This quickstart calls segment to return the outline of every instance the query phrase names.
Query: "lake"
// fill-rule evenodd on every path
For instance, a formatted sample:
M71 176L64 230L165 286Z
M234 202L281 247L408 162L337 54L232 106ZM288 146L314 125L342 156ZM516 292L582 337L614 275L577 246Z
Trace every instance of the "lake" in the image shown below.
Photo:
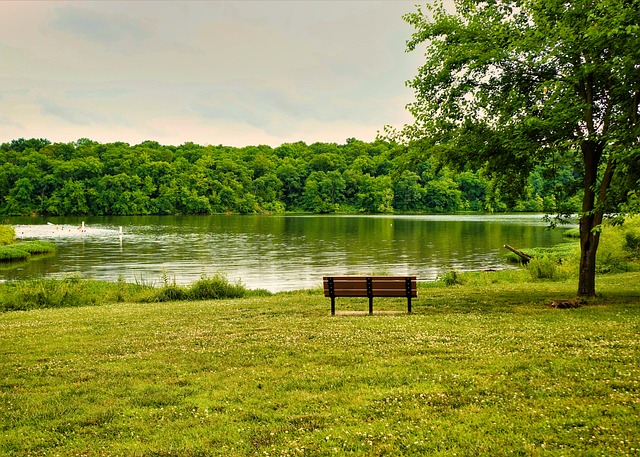
M16 266L1 265L0 280L13 280L40 277L60 277L71 274L113 281L123 276L127 281L162 284L163 273L178 284L187 284L218 271L224 272L231 281L239 280L249 288L263 288L274 292L321 286L323 274L375 274L416 275L419 280L433 280L440 274L451 269L462 271L513 268L505 260L504 243L518 248L551 246L563 242L562 228L550 230L539 214L497 215L278 215L265 216L249 215L98 217L30 218L7 218L2 223L14 224L18 237L43 239L55 242L58 248L56 253Z

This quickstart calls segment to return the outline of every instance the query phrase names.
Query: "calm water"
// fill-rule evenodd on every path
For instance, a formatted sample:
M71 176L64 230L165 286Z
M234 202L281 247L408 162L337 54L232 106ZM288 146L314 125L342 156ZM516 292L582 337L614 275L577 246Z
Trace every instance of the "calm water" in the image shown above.
M448 268L461 271L510 268L504 259L504 243L517 247L549 246L563 242L562 229L548 230L540 215L456 216L215 216L172 216L60 218L12 218L2 222L16 225L16 233L24 238L33 237L54 241L58 246L56 254L14 267L0 266L0 280L53 277L77 273L96 279L116 280L122 274L126 280L160 284L164 271L179 284L191 283L206 274L224 271L230 280L240 280L248 287L280 291L320 286L323 274L412 274L423 280L431 280ZM78 230L84 220L86 232Z

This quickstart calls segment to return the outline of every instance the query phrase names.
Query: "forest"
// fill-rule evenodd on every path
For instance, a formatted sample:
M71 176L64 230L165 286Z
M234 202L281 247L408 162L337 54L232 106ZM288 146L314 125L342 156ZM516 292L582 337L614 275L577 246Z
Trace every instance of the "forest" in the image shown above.
M502 196L497 185L482 168L455 172L433 159L410 161L406 146L380 139L370 143L348 138L344 144L326 143L286 143L274 148L264 145L239 148L185 143L179 146L162 145L154 141L146 141L136 145L119 142L103 144L86 138L70 143L53 143L45 139L20 139L0 144L0 215L162 215L232 213L238 214L300 212L323 213L345 212L356 213L429 213L526 211L555 213L561 202L563 210L579 211L582 179L570 166L534 170L520 196L515 199Z

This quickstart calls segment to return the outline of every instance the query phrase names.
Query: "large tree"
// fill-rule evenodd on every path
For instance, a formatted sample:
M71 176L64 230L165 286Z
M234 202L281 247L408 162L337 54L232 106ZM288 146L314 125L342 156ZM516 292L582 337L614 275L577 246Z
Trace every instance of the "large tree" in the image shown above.
M456 0L445 5L438 0L404 17L416 30L408 44L408 50L425 49L425 61L415 78L407 83L415 90L415 101L408 106L416 121L401 131L413 154L437 156L460 168L482 168L497 178L501 191L513 195L522 190L531 171L541 165L550 172L569 165L574 167L576 182L582 183L583 199L580 221L581 254L578 296L595 296L595 270L601 223L606 214L620 211L634 188L638 186L640 124L638 120L640 93L640 0ZM560 203L567 184L558 188Z

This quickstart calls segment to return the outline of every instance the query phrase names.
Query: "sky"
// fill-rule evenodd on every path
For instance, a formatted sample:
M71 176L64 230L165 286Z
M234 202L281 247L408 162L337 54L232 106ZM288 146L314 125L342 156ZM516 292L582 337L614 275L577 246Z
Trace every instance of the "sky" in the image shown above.
M416 10L417 0L365 1L294 0L284 1L5 1L0 1L0 143L19 138L46 138L53 142L72 142L84 137L103 143L119 141L136 144L149 139L170 146L188 142L239 147L264 144L272 146L299 141L344 143L348 137L372 142L385 125L399 127L413 120L405 107L414 96L404 83L414 77L423 58L419 52L406 53L406 43L413 30L401 17Z

